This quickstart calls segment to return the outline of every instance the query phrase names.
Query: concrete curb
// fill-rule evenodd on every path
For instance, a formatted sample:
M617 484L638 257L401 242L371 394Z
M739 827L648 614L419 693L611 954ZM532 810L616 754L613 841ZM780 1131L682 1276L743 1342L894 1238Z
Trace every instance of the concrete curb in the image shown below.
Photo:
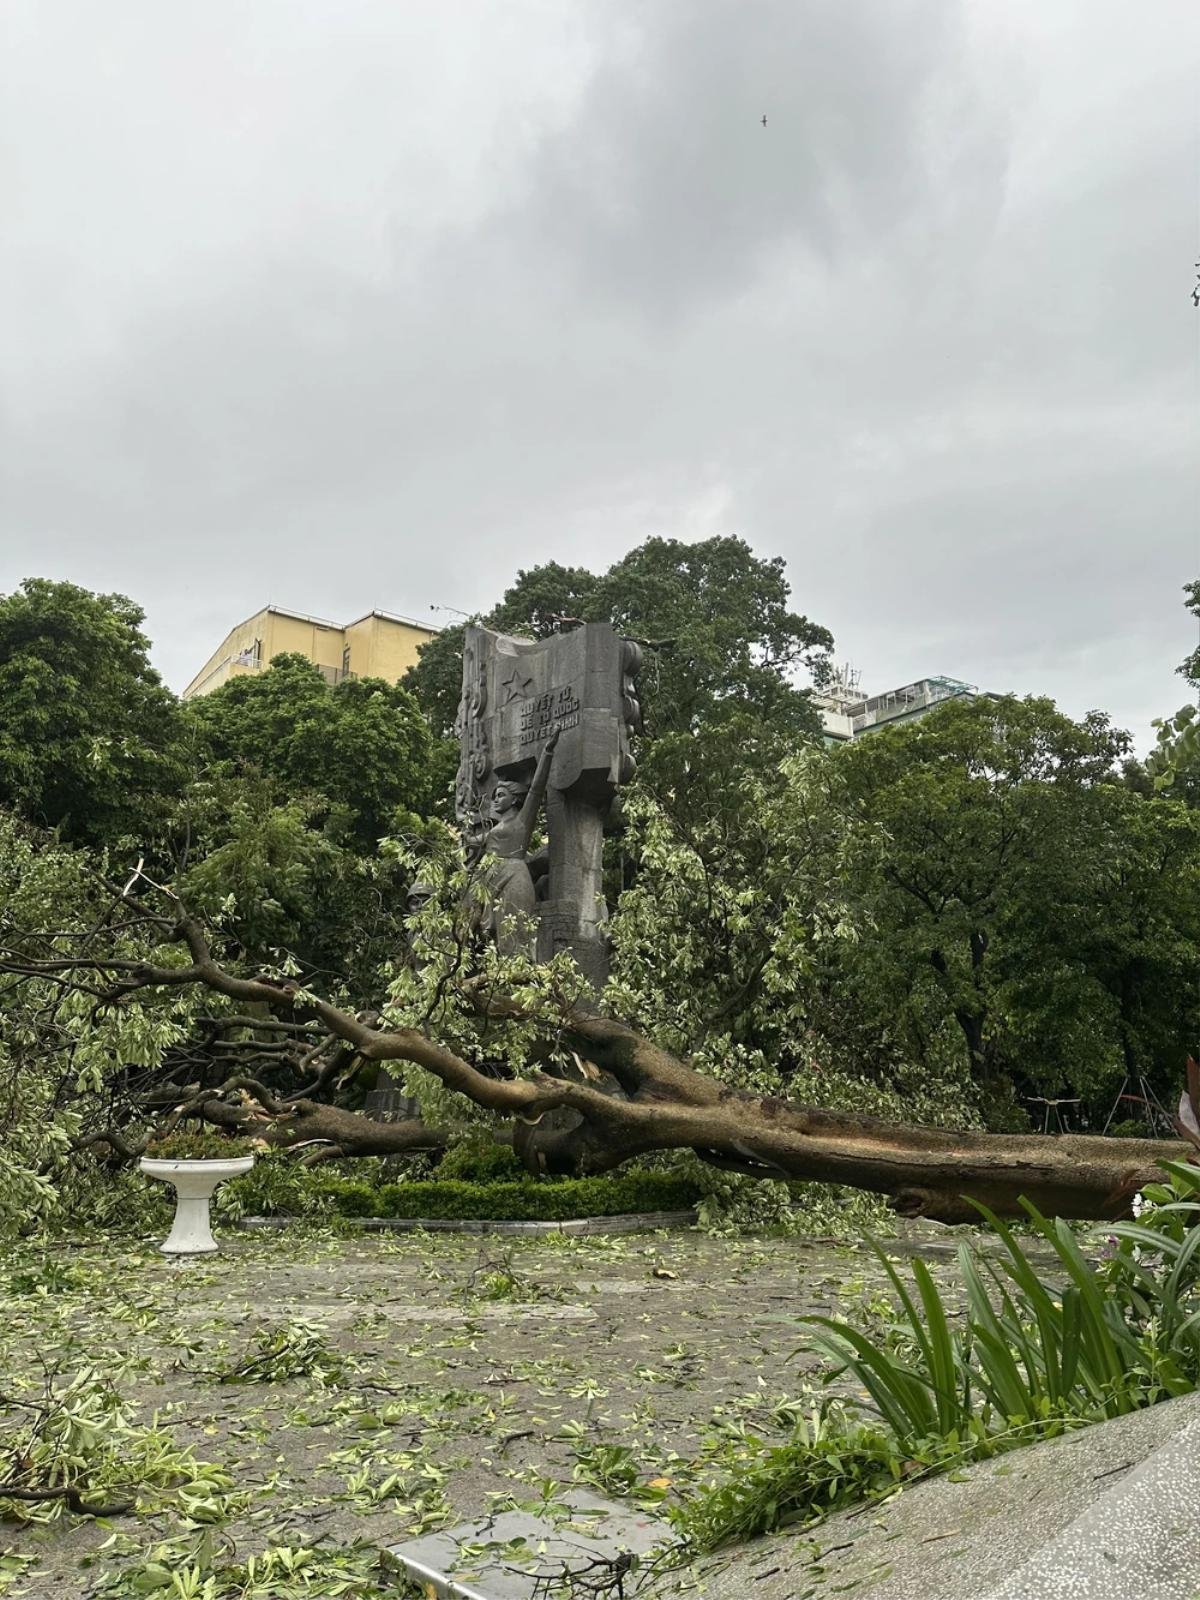
M494 1234L537 1237L556 1234L569 1236L617 1234L692 1227L697 1219L696 1211L636 1214L556 1221L516 1221L464 1219L380 1218L338 1218L353 1230L367 1232L434 1232L468 1234ZM245 1217L236 1226L250 1231L265 1231L284 1228L307 1219L292 1217Z
M1200 1587L1200 1526L1195 1513L1195 1483L1200 1460L1200 1420L1186 1423L1177 1436L1161 1445L1030 1558L1024 1566L986 1596L988 1600L1128 1600L1192 1600Z
M1200 1472L1200 1391L1084 1427L910 1486L885 1502L846 1508L807 1533L781 1532L719 1552L651 1581L644 1599L792 1600L802 1593L828 1600L851 1593L869 1600L1196 1600L1200 1595L1200 1519L1194 1513L1194 1485Z
M590 1558L611 1569L624 1553L646 1554L672 1535L669 1524L645 1511L606 1500L575 1487L564 1494L560 1504L571 1508L570 1522L525 1511L495 1511L483 1520L420 1536L389 1548L411 1579L436 1600L533 1600L548 1593L566 1598L580 1592L565 1574L587 1568ZM604 1585L589 1591L615 1598L628 1591L604 1580L603 1570L595 1575ZM463 1560L461 1551L482 1545L488 1548ZM522 1541L516 1549L504 1547L514 1540Z

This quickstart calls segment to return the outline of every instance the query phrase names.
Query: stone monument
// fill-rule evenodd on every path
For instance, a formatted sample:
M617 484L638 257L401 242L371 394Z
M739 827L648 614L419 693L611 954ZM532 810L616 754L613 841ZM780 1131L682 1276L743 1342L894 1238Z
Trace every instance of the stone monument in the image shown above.
M618 788L633 775L630 736L640 725L635 682L641 663L641 648L605 623L583 623L539 641L507 636L474 624L465 629L463 688L457 724L461 753L455 805L468 851L486 877L494 904L493 924L501 950L527 949L542 961L568 948L591 983L600 988L607 974L606 915L602 878L603 837ZM544 850L530 851L543 802L548 843Z

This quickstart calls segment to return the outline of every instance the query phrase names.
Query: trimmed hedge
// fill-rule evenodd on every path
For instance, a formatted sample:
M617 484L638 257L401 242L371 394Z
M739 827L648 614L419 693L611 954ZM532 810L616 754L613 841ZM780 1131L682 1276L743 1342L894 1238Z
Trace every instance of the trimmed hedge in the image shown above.
M330 1176L320 1180L320 1190L337 1214L352 1217L419 1218L442 1220L549 1221L691 1209L700 1197L695 1183L677 1173L636 1170L614 1176L546 1181L531 1177L512 1182L474 1183L449 1179L375 1185Z

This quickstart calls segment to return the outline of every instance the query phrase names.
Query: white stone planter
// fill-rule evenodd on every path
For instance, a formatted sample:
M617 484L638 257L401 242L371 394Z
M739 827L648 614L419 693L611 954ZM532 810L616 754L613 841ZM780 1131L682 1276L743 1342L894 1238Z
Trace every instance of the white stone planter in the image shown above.
M226 1159L179 1160L142 1158L139 1167L147 1176L172 1184L177 1194L176 1212L169 1236L160 1247L163 1253L183 1255L215 1252L218 1247L211 1230L209 1211L211 1196L222 1182L247 1172L253 1167L255 1156L248 1155Z

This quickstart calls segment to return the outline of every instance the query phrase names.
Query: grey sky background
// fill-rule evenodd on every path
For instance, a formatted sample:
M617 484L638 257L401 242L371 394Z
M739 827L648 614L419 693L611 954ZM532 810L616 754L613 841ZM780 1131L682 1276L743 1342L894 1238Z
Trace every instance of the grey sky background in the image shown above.
M797 607L828 627L871 691L942 672L998 690L1051 693L1073 715L1099 705L1140 735L1187 696L1173 668L1194 642L1179 587L1200 572L1199 316L1189 302L1200 245L1200 6L1178 0L504 0L205 0L205 5L144 0L8 0L0 14L3 224L0 230L0 592L35 574L131 594L145 606L159 669L179 689L232 625L267 601L345 621L375 605L437 622L429 606L487 607L521 566L552 558L602 567L651 533L693 540L729 531L788 561Z

